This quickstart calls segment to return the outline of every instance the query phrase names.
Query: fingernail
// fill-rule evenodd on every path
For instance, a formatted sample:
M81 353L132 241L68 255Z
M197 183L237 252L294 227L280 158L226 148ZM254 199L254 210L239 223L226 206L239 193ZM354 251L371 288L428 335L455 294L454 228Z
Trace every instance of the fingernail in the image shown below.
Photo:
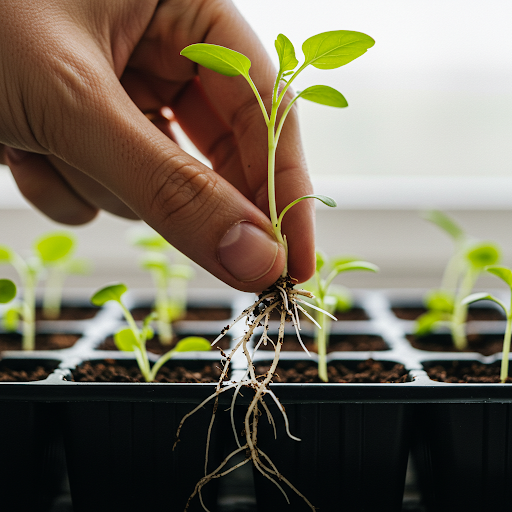
M8 159L11 163L15 164L19 163L27 157L30 153L27 152L16 148L10 147L5 147L5 153Z
M240 222L231 228L223 237L218 247L218 254L221 264L238 280L244 282L249 282L254 281L267 274L274 264L278 251L278 243L267 233L253 224L248 222Z

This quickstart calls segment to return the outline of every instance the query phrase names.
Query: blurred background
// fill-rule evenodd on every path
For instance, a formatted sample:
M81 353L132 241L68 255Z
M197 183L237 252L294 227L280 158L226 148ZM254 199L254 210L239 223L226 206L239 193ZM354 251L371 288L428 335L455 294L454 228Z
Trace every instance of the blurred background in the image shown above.
M277 63L273 42L281 31L293 42L300 61L302 41L319 32L342 29L366 32L377 42L363 57L337 70L323 71L310 68L296 82L296 90L315 84L331 85L344 94L350 106L346 109L333 109L304 101L299 106L303 143L316 192L332 196L338 201L338 209L317 208L317 246L330 255L354 255L377 263L382 270L378 275L355 274L344 276L344 282L353 287L420 288L438 286L444 265L451 252L451 243L446 235L420 217L420 211L434 207L450 214L475 238L494 240L502 246L506 265L512 265L512 33L510 29L511 1L439 0L356 0L334 1L234 0ZM94 270L90 276L69 278L69 286L97 286L122 279L132 286L148 286L147 275L138 269L137 258L140 253L126 242L126 230L135 224L103 213L90 225L73 229L79 238L78 255L93 260ZM21 252L29 252L33 239L45 230L61 228L31 208L20 196L6 168L0 165L0 244L8 244ZM199 269L193 287L227 287ZM0 267L0 276L11 276L7 267ZM184 138L181 143L193 152ZM491 276L487 282L497 285Z

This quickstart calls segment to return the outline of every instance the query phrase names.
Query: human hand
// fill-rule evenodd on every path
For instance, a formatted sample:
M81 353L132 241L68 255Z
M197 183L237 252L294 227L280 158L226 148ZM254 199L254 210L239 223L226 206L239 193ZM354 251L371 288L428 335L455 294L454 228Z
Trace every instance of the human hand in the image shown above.
M196 66L178 53L187 45L198 42L209 42L238 50L252 60L251 75L264 99L270 98L276 73L261 44L229 0L202 2L198 0L108 0L33 0L27 2L8 0L1 3L0 63L0 149L22 193L34 205L55 221L78 225L92 220L100 208L125 217L143 219L178 249L227 284L246 291L260 291L276 281L284 266L284 249L274 240L268 214L266 183L266 127L253 94L242 77L229 78ZM291 111L283 131L277 156L276 183L279 210L296 198L312 192L302 153L296 113ZM289 244L289 274L301 283L314 272L314 215L312 201L302 201L287 214L282 227ZM169 106L175 119L203 154L212 162L213 171L187 154L173 141L170 121L158 113Z

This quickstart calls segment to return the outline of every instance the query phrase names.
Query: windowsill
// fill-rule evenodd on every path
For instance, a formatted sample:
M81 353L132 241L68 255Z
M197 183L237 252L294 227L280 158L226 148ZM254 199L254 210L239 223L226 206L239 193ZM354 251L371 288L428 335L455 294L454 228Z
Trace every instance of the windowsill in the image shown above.
M455 210L512 210L512 177L502 176L487 177L385 176L366 176L360 177L347 176L343 177L331 178L313 177L315 193L332 196L338 202L338 208L348 210L413 210L433 208ZM26 209L31 207L18 190L13 179L5 166L0 166L0 209ZM327 208L320 203L317 203L317 208Z

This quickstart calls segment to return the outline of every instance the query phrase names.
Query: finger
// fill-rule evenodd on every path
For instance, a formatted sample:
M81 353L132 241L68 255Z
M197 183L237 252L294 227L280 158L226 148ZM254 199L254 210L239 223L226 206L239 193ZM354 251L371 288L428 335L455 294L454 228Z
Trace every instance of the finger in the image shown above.
M52 219L58 222L71 225L79 225L89 222L97 215L98 209L93 206L77 194L51 165L45 156L7 147L3 150L6 163L9 167L20 191L29 202Z

